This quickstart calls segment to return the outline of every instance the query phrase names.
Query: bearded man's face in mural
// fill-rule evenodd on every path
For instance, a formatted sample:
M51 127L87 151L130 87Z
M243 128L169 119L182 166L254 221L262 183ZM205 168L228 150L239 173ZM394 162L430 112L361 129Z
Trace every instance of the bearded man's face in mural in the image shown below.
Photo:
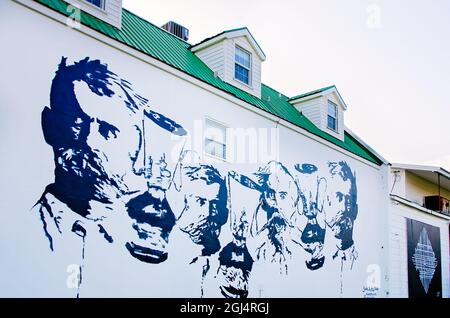
M345 162L341 162L337 163L329 163L329 166L332 177L329 179L332 186L332 190L329 195L329 206L326 210L326 224L332 231L334 236L338 241L338 249L345 251L354 245L353 236L353 227L358 213L357 196L356 177L354 173Z
M84 59L69 66L63 57L52 83L50 95L50 107L45 107L42 113L42 127L46 142L53 148L55 161L55 181L47 187L38 204L46 235L53 251L53 241L48 224L55 224L59 233L58 222L48 222L47 217L55 218L47 197L51 195L67 206L72 211L84 218L97 222L109 217L113 212L120 213L124 211L114 211L117 202L124 206L126 198L136 193L144 192L144 202L142 197L134 198L141 203L142 209L146 211L152 208L158 216L156 220L139 214L140 210L129 211L129 215L134 222L134 227L140 239L154 235L165 241L172 226L159 226L163 224L174 224L174 218L163 192L168 188L171 173L164 161L165 154L157 154L154 160L145 150L146 140L144 122L149 122L148 126L157 126L159 130L182 137L186 133L183 128L168 118L149 109L148 100L134 92L129 83L108 70L107 66L96 60ZM139 166L139 156L143 151L147 162L153 163L143 168L152 171L145 174ZM100 230L111 244L114 240L106 231L99 223ZM156 190L150 191L154 185Z
M141 139L139 127L133 119L142 107L146 106L147 100L134 93L127 82L120 79L97 60L85 59L68 66L63 57L52 83L50 94L50 107L45 107L42 113L42 128L46 142L53 148L55 161L55 182L49 185L39 203L45 206L45 194L51 194L73 211L83 217L97 219L91 205L95 202L108 205L118 198L139 189L143 183L136 179L131 169L132 161Z
M91 93L88 86L83 82L77 82L75 85L75 91L79 102L84 112L89 118L86 127L90 132L86 137L86 144L99 161L104 170L107 174L109 179L116 181L119 189L126 193L130 193L136 191L145 189L145 180L134 173L132 169L142 138L140 118L136 115L127 110L122 96L118 93L108 99L96 95Z
M226 223L228 218L227 197L227 190L225 181L214 167L207 165L200 165L196 166L187 166L182 169L183 179L181 192L183 193L184 202L184 206L183 210L178 218L177 223L180 229L189 236L193 243L202 246L201 256L209 256L219 251L220 247L219 237L222 226Z
M297 211L297 207L299 199L299 193L297 185L294 179L286 167L279 162L272 161L254 173L256 180L233 171L229 172L229 176L234 179L242 185L246 187L260 192L260 201L252 218L250 232L253 237L259 237L264 231L265 241L256 249L256 258L265 260L269 257L272 262L280 263L280 272L287 271L287 257L291 255L288 245L290 233L289 231L292 227L290 220Z

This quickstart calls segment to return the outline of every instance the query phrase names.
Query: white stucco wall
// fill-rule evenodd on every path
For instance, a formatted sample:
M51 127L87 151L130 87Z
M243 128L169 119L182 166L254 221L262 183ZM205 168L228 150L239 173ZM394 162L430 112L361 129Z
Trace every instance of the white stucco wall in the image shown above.
M132 83L134 90L148 99L153 110L173 119L194 135L196 125L207 117L219 120L231 128L276 128L276 123L186 81L131 56L11 1L2 1L0 5L0 28L4 47L0 53L0 67L3 73L0 79L0 166L2 177L0 187L3 197L0 206L2 217L0 239L2 286L0 296L47 296L74 297L77 291L68 287L67 281L71 279L70 265L79 261L74 249L77 245L71 237L54 252L50 251L39 216L33 208L47 185L54 181L54 162L53 151L43 138L41 123L41 112L49 103L50 86L62 57L68 57L68 65L85 58L98 59L117 75ZM308 270L304 264L309 255L303 249L289 241L292 255L287 259L288 273L280 273L280 265L267 261L255 261L249 280L249 297L363 297L369 281L379 282L374 291L374 296L385 297L388 286L386 282L388 237L387 232L387 170L346 155L283 126L279 126L279 161L297 178L301 178L293 167L297 164L310 163L318 167L318 175L330 179L326 194L334 197L339 190L331 181L327 162L345 161L356 175L359 211L354 224L354 245L358 255L352 264L332 258L336 248L332 232L327 229L325 241L325 265L317 271ZM131 258L123 247L109 244L95 235L89 236L85 248L81 297L100 296L149 297L200 297L201 264L189 264L199 250L176 226L170 236L168 260L158 265L143 263ZM254 213L261 194L230 181L232 213L245 209L248 215ZM224 176L231 170L251 177L264 163L247 164L216 163L216 167ZM150 151L171 150L174 141L162 134L152 134ZM211 258L212 266L205 288L205 296L220 297L212 273L216 271L217 259ZM107 116L120 121L125 119L118 110L96 99ZM222 247L230 241L230 223L223 226L221 238ZM80 82L77 86L80 100L90 100L90 95ZM184 200L167 195L174 209L179 209ZM115 231L119 237L130 232L130 228L121 223ZM252 254L262 241L249 239L248 244ZM31 27L34 31L33 37L22 38ZM121 147L112 148L113 154L120 155ZM305 182L302 186L307 190L315 191ZM332 207L325 210L332 214Z

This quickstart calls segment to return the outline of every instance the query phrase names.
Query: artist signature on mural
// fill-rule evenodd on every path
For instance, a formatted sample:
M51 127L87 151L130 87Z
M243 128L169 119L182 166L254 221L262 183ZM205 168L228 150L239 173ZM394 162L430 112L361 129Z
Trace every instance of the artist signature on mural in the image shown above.
M378 296L379 288L374 286L364 286L363 289L363 297L366 298L376 298Z

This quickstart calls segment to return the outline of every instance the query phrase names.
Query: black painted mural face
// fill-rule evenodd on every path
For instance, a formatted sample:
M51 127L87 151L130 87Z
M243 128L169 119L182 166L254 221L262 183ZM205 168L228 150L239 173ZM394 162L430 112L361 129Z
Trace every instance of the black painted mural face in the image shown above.
M268 175L266 184L267 190L264 192L263 201L267 207L267 211L279 212L279 217L285 220L288 220L296 210L298 199L298 191L294 179L288 174L282 171L275 170L276 172Z
M52 83L50 95L50 107L46 107L42 113L42 127L46 141L53 148L55 155L55 182L47 187L39 202L41 216L51 249L53 249L53 239L49 232L47 218L53 218L53 213L46 197L51 194L81 216L98 223L110 215L97 215L97 211L111 211L124 203L136 234L126 245L131 255L142 261L157 263L167 259L165 249L169 234L175 223L175 218L165 197L165 191L169 187L172 173L167 167L166 154L160 149L154 149L154 157L147 152L145 128L156 126L161 136L164 131L167 135L186 136L186 132L180 125L168 118L151 110L148 104L148 100L134 92L130 83L110 71L106 65L97 60L84 59L71 65L67 65L67 59L63 57ZM111 244L114 240L99 223L100 230ZM148 247L137 244L140 240L149 240ZM142 193L130 200L133 193Z
M332 176L331 181L332 187L334 191L330 193L328 200L329 200L326 216L326 224L333 232L334 236L338 241L338 248L341 250L346 250L353 246L353 228L358 212L357 197L356 178L347 163L343 162L331 163L329 165Z
M207 165L199 165L183 167L182 172L184 178L182 190L184 200L184 207L177 221L179 228L190 237L193 243L200 245L202 248L201 256L209 256L219 251L220 247L219 236L221 231L221 227L225 224L228 218L227 197L227 190L225 181L214 167Z
M307 222L301 230L300 245L310 254L310 258L305 261L306 267L310 270L318 270L323 267L325 260L323 250L325 242L325 225L323 221L323 209L327 185L327 180L317 175L318 168L314 165L310 164L298 164L294 167L300 174L299 186L301 191L302 221L297 219L298 223Z
M45 107L42 113L42 128L46 142L53 148L55 159L55 181L47 187L38 204L49 209L46 199L47 194L51 194L80 216L92 219L99 219L91 205L95 204L112 205L113 201L139 188L138 183L130 180L134 175L131 168L138 145L141 141L140 131L135 119L137 113L147 105L147 100L133 92L129 83L119 78L99 61L86 58L68 66L66 58L62 59L52 83L50 94L50 107ZM117 113L123 114L120 116L111 116ZM52 216L52 210L47 212Z
M132 172L132 166L138 153L143 136L142 137L140 118L126 107L126 102L120 92L120 86L114 84L110 87L115 91L114 95L110 97L98 96L89 91L89 87L83 82L77 82L75 85L75 93L83 111L89 117L86 127L88 134L86 137L86 144L89 148L98 158L102 166L109 176L114 179L120 180L120 184L126 185L133 188L126 189L130 192L144 189L142 179ZM71 128L79 130L78 125Z
M211 185L209 188L205 183L204 185L200 182L195 182L198 186L196 192L185 195L185 207L183 213L177 222L182 231L188 234L194 243L201 244L203 236L210 226L209 223L210 210L213 214L215 209L213 201L217 198L219 187L219 185Z

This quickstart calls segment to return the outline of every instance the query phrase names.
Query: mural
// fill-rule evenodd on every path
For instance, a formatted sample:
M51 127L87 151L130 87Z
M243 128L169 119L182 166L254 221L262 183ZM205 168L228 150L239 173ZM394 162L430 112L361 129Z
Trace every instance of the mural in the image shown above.
M227 298L246 298L248 294L249 277L253 266L254 261L246 245L246 239L249 229L249 225L246 219L246 215L245 211L242 211L239 219L235 219L233 222L232 234L233 232L233 240L222 249L219 255L220 266L219 270L222 277L222 282L220 286L220 290L223 296Z
M290 238L290 232L293 227L290 220L297 211L297 205L299 201L299 195L298 188L294 179L287 169L279 162L272 161L265 166L260 168L255 174L255 180L233 171L229 173L230 177L234 179L244 186L260 193L260 199L254 211L250 226L250 232L252 236L261 238L261 243L256 252L256 258L273 262L280 263L280 273L287 273L288 269L287 261L291 254L287 242Z
M410 298L442 298L441 252L440 241L440 229L436 227L411 219L407 219L408 255L408 289Z
M53 183L47 186L34 208L41 218L44 233L53 252L64 251L64 238L69 237L75 244L80 266L79 296L82 283L86 246L93 237L124 251L130 261L154 268L176 256L169 255L170 245L178 243L170 240L172 231L180 231L186 243L198 249L187 266L196 264L201 266L200 296L208 295L203 282L208 275L217 281L216 291L228 298L243 298L249 296L254 264L274 263L282 276L301 270L314 271L323 270L328 261L339 262L343 272L345 264L351 271L357 258L353 232L358 213L357 181L356 174L345 161L323 163L321 170L318 163L289 164L271 161L249 173L202 163L196 153L185 147L188 136L187 130L174 120L152 109L147 98L135 92L131 84L108 69L107 64L88 58L69 64L63 56L51 84L49 106L43 108L41 121L45 142L53 148L55 166ZM237 191L245 189L260 198L254 202L246 202L243 209L233 209L231 205L231 188ZM291 265L292 258L306 255L303 269ZM178 194L178 201L170 200L169 191ZM334 252L328 256L326 246L333 246Z
M202 277L201 296L204 296L203 285L203 280L211 268L210 258L221 250L219 238L222 226L227 222L229 213L228 208L228 195L226 181L214 166L201 164L185 163L186 157L192 158L197 155L193 152L187 151L182 155L183 159L180 166L181 174L181 182L178 190L182 195L183 204L180 212L178 213L177 224L180 230L187 235L192 242L201 247L200 255L195 255L192 260L191 264L202 262Z

